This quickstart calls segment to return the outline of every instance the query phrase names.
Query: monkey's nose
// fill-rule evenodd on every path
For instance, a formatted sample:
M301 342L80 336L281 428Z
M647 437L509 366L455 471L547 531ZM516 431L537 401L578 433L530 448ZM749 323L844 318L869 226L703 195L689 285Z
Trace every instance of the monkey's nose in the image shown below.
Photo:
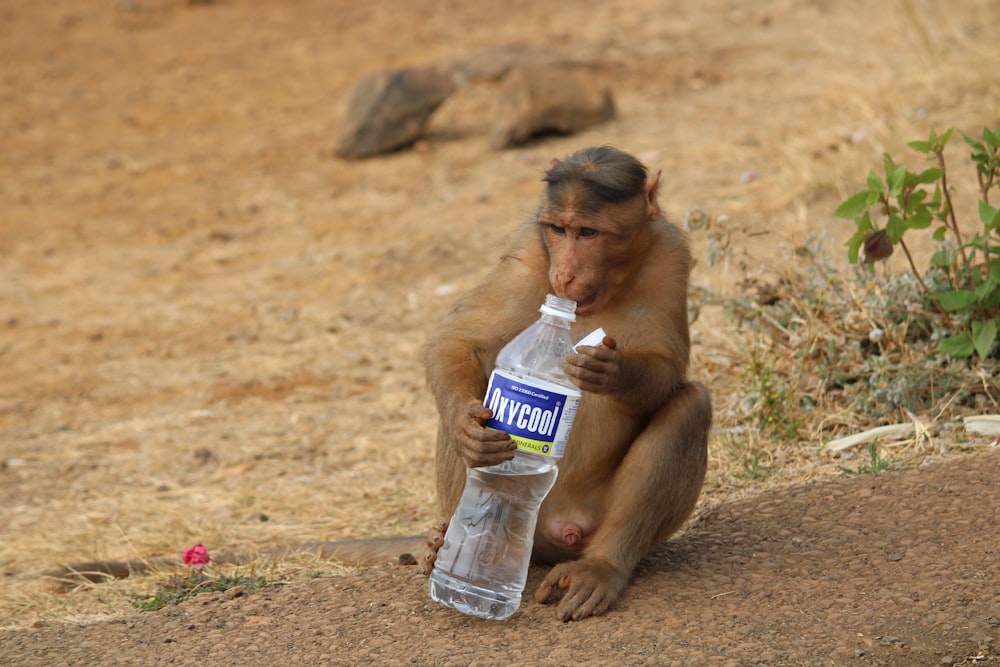
M575 279L575 273L560 271L555 271L552 277L552 286L556 291L557 295L563 298L570 298L568 295L568 291Z

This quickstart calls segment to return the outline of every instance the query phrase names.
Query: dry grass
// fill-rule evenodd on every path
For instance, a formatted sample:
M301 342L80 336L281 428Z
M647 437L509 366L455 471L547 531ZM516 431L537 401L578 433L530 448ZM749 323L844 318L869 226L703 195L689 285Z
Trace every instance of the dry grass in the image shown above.
M885 424L913 424L913 437L880 444L884 457L902 465L916 465L930 456L946 454L952 447L961 450L968 439L962 428L963 416L1000 412L1000 391L996 359L960 360L944 358L934 351L936 314L930 313L911 275L894 275L883 268L836 270L821 248L801 246L797 254L799 261L790 263L770 280L746 279L738 295L722 300L733 327L724 330L743 371L739 376L716 377L713 386L721 389L716 422L730 442L724 467L735 468L742 464L749 477L767 477L784 464L798 472L810 468L809 464L852 456L854 452L824 452L823 445L837 438ZM758 463L767 469L760 475L751 474Z
M907 325L885 322L888 278L857 283L848 275L840 246L850 233L831 213L887 151L905 155L905 142L952 124L973 133L1000 124L999 47L991 35L1000 10L990 0L885 4L772 1L734 6L721 0L663 10L662 3L514 3L492 19L464 6L444 17L403 1L381 14L344 9L345 25L312 30L330 19L330 4L307 0L288 15L279 3L220 2L196 11L182 3L157 3L155 12L78 11L75 3L28 3L0 41L7 66L1 124L26 131L11 137L0 163L8 219L0 229L0 301L5 309L0 327L0 617L5 627L43 621L82 622L122 614L172 576L170 571L53 595L37 575L55 565L88 560L175 556L195 542L239 552L325 539L422 533L434 518L431 446L436 419L423 383L420 347L453 296L481 278L505 235L533 207L541 165L584 144L613 142L664 171L663 205L676 221L695 208L709 212L714 227L694 233L694 376L712 385L718 416L703 506L859 467L865 458L838 459L823 450L824 441L855 429L912 418L922 424L916 438L878 445L885 458L908 465L983 445L950 428L962 410L995 408L988 390L982 405L939 392L931 405L888 404L856 383L834 388L836 372L862 379L921 367L924 351L907 339ZM328 144L342 110L338 104L363 69L438 61L489 46L530 40L608 63L616 82L619 120L584 134L496 155L487 148L478 111L489 88L468 88L443 110L428 147L365 163L341 164L315 146ZM272 580L340 571L335 564L291 559L251 566ZM882 367L864 370L863 342L876 323L886 331ZM828 261L801 251L820 239L832 250ZM775 422L758 419L769 390ZM950 369L933 369L926 379L940 386ZM163 73L146 89L150 71Z

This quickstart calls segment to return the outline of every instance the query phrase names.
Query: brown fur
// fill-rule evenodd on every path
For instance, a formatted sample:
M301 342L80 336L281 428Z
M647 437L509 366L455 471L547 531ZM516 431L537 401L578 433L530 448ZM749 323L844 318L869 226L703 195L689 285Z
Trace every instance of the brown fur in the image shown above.
M546 180L565 168L572 175L549 187L537 217L517 230L510 248L484 282L459 299L427 345L427 374L440 414L436 458L439 510L443 518L451 517L463 490L467 466L492 465L514 456L514 445L506 435L480 426L490 413L481 403L498 350L538 317L538 307L549 292L578 301L577 320L572 326L574 340L601 326L608 334L602 346L583 348L567 357L565 369L584 394L557 481L541 507L533 552L534 560L555 565L535 595L542 602L565 590L556 612L561 619L578 619L605 612L621 595L639 559L680 527L694 508L705 474L712 403L706 387L686 380L689 351L687 291L691 257L683 232L662 217L657 200L659 174L648 178L642 168L640 189L621 201L596 202L589 177L602 169L590 160L596 155L624 156L613 149L593 149L550 164Z

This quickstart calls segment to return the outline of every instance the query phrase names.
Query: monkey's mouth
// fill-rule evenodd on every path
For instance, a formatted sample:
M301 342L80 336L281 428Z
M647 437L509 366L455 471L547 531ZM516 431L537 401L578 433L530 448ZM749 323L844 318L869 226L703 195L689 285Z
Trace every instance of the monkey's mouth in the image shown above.
M596 290L581 300L577 301L576 312L579 315L587 315L597 301L600 294L600 290Z

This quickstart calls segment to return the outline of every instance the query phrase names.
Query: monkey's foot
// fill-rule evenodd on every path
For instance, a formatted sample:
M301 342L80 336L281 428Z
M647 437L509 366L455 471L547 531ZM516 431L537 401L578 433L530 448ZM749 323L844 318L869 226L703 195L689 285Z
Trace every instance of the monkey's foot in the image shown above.
M628 580L628 575L621 572L606 560L599 558L584 558L580 560L563 563L554 566L538 588L535 595L537 601L544 603L551 599L560 598L557 609L557 617L561 620L580 620L584 618L603 614L620 598Z
M448 526L447 521L439 520L429 531L424 545L422 557L424 575L429 577L436 561L437 554L443 544L444 537Z

